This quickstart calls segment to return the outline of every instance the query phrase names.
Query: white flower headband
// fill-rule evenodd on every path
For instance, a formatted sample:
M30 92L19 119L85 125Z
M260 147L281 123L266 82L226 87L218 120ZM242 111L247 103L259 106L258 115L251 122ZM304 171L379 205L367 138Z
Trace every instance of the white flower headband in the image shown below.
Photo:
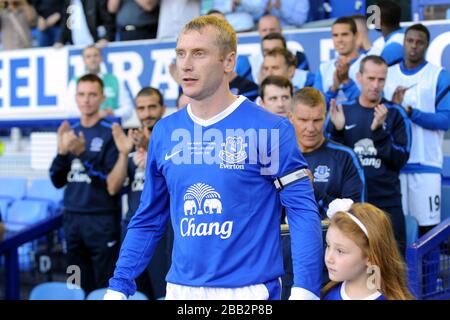
M368 238L368 232L366 228L362 222L355 216L352 214L348 212L352 206L353 202L351 199L335 199L329 204L327 212L327 216L331 219L337 212L343 212L347 214L360 228L365 234Z

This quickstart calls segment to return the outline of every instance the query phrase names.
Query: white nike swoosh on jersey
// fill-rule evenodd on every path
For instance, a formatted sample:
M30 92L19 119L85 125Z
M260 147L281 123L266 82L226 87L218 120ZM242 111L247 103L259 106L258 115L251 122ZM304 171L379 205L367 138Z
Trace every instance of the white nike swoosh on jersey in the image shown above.
M116 239L115 241L107 242L107 247L112 247L117 243Z
M182 150L179 150L169 155L167 154L165 155L165 159L166 161L170 159L174 156L180 153Z
M349 130L357 126L356 124L351 124L353 125L345 125L345 130Z

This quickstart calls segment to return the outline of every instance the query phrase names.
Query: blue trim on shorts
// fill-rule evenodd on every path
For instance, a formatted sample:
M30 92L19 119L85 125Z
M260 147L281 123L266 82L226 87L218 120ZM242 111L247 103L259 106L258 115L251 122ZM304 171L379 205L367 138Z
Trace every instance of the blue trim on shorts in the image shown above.
M406 164L400 171L400 173L408 174L409 173L431 173L442 174L442 168L435 167L433 166L423 165L416 163L412 163L410 164Z

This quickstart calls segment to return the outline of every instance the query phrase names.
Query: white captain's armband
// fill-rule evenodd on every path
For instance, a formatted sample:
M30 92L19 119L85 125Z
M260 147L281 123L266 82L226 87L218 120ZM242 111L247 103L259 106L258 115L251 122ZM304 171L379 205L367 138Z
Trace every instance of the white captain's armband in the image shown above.
M309 177L306 167L295 171L286 175L285 176L276 178L274 181L275 186L277 190L281 190L286 186L298 180L300 180L306 177Z

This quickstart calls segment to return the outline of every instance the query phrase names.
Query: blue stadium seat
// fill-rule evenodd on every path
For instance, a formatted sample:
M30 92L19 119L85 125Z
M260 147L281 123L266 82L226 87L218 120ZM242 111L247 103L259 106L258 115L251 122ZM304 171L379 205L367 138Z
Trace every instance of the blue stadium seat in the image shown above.
M445 185L444 183L441 187L441 221L444 221L445 219L450 217L450 185Z
M83 289L79 288L73 289L68 287L67 283L63 282L48 282L37 285L33 288L30 294L29 300L84 300L86 295Z
M418 240L419 228L417 220L411 215L407 215L406 217L405 215L405 220L407 236L407 244L408 246Z
M101 288L91 292L87 295L86 300L103 300L103 298L106 292L107 288ZM134 294L134 295L129 297L128 300L148 300L148 297L144 294L138 291Z
M34 223L46 218L49 214L48 204L42 201L26 200L16 200L7 211L5 218L4 217L6 230L19 231ZM34 253L38 245L36 239L35 241L29 242L22 245L18 248L19 268L22 271L30 271L34 265Z
M12 200L18 200L23 198L25 194L26 190L26 184L27 182L25 178L11 178L3 177L1 178L0 179L0 198L4 198Z
M26 200L15 200L12 204L8 209L5 218L5 225L8 230L18 231L30 225L48 217L48 205L42 201Z
M31 184L25 195L25 199L32 200L36 200L45 201L49 206L53 214L60 207L63 199L64 189L58 189L54 187L50 179L36 179L32 180Z

